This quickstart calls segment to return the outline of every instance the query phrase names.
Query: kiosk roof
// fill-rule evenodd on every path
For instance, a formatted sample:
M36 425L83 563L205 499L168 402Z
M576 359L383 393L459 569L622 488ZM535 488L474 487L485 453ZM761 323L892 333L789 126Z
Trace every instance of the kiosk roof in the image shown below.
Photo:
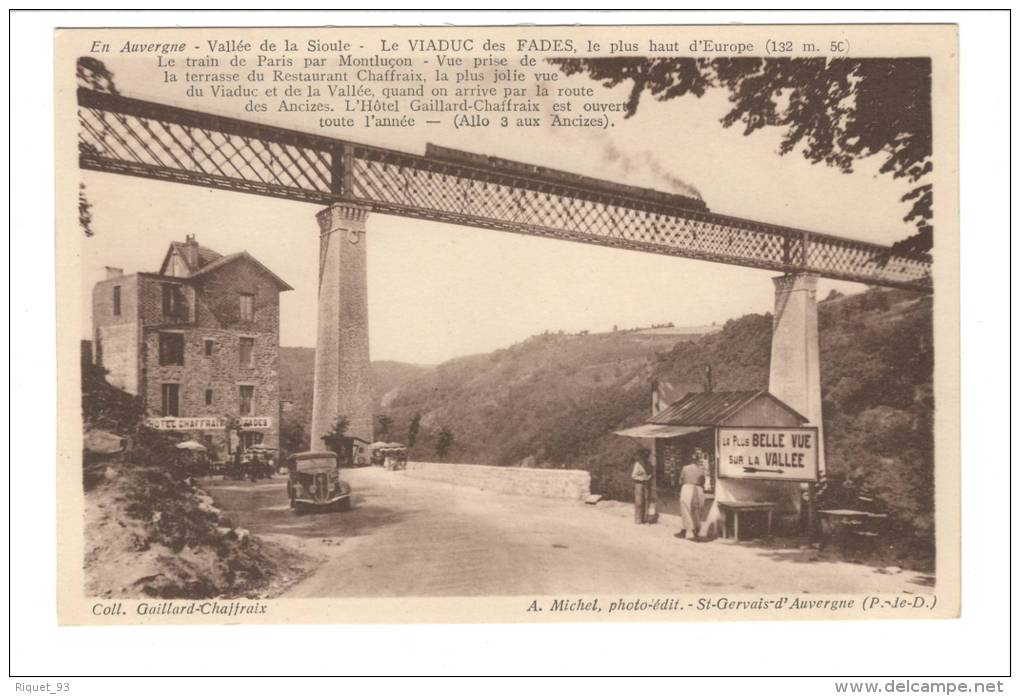
M648 423L657 425L692 426L712 426L725 425L742 410L758 399L768 399L777 404L801 421L806 423L808 419L767 391L709 392L699 392L689 393L651 418Z
M614 434L639 439L646 439L673 438L704 430L707 427L644 424L642 425L618 431L614 431Z

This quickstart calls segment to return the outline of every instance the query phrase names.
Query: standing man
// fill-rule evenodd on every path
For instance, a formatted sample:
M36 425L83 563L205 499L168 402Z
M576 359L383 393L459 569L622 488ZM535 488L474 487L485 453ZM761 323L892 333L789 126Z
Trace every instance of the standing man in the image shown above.
M647 522L650 493L650 484L652 477L650 469L648 452L642 449L638 451L632 468L631 477L635 484L634 500L635 506L635 524L643 524Z

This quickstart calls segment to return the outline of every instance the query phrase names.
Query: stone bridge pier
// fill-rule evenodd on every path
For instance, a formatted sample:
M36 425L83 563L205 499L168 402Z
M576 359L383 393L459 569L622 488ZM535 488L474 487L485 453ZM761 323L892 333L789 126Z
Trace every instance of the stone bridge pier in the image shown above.
M816 290L817 275L797 273L774 277L775 302L768 391L809 420L807 424L818 428L818 456L819 474L825 471L823 446L818 327ZM720 478L716 481L715 502L707 517L703 533L722 534L722 516L718 502L766 500L776 503L781 516L799 521L803 502L800 482L748 480ZM808 486L807 529L815 529L814 486Z
M315 357L312 420L310 436L310 448L317 451L325 448L322 437L330 432L339 416L347 417L349 426L346 434L371 443L373 435L373 406L371 390L367 300L366 209L349 203L337 202L317 213L320 235L317 341Z
M825 471L822 431L822 409L820 375L817 299L817 275L798 273L774 277L775 303L769 379L769 392L809 419L808 425L818 427L818 461L820 474Z

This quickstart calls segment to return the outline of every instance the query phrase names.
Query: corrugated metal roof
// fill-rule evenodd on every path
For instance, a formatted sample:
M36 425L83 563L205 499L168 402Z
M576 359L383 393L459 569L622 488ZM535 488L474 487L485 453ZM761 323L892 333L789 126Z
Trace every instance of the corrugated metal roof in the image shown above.
M705 430L707 426L686 426L646 424L614 432L614 434L639 439L648 439L671 438L677 437Z
M723 425L741 410L759 397L767 397L793 413L802 420L806 419L766 390L757 391L713 392L701 392L689 393L648 420L650 424L665 425L692 426L697 425L708 426Z

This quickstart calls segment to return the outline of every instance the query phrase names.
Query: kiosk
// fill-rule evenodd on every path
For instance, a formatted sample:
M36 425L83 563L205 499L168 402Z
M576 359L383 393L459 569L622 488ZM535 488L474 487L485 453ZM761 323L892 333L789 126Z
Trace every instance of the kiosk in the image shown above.
M679 492L679 473L697 447L709 453L709 465L705 484L707 516L703 521L703 534L744 538L748 532L771 533L774 521L788 528L799 527L803 494L818 479L818 429L804 425L808 419L768 392L763 390L740 392L707 392L689 393L655 413L646 424L615 432L620 435L636 439L651 451L654 468L655 496L658 510L668 512Z

